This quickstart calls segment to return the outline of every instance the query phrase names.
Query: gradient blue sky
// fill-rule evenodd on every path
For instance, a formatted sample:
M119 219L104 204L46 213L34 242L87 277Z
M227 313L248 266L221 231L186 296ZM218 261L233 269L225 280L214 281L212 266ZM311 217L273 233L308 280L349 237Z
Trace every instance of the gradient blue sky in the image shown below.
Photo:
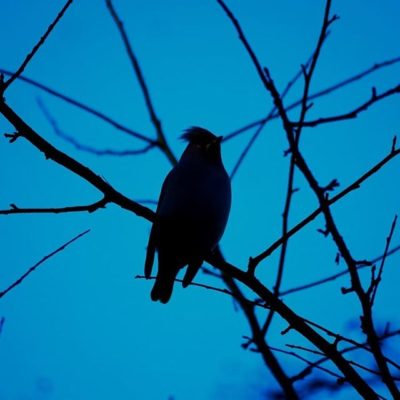
M5 287L36 261L88 227L91 233L43 265L37 272L1 300L0 315L6 318L0 341L0 398L8 400L142 399L167 400L171 394L176 400L261 399L263 392L276 386L257 354L244 351L240 345L250 328L229 297L198 288L181 289L178 285L168 306L152 303L148 297L152 283L132 278L142 270L150 223L116 207L110 206L93 214L1 216L1 288ZM231 25L215 1L114 1L124 23L149 85L154 103L176 156L185 145L178 139L183 129L196 124L223 135L267 113L272 105ZM154 131L122 43L103 1L76 0L24 74L100 110L144 134L154 137ZM80 152L57 136L36 104L39 96L63 130L85 144L100 148L127 149L140 147L140 143L85 113L18 81L6 93L7 102L48 141L98 172L117 189L133 199L156 199L162 182L171 165L157 150L138 157L106 158ZM233 204L229 224L221 244L227 259L244 269L249 256L258 254L280 236L288 159L281 157L287 145L279 122L269 123L233 181ZM399 1L333 1L333 11L340 16L323 50L311 91L319 90L383 60L399 56ZM389 152L393 135L399 132L399 98L392 96L355 120L304 131L301 147L322 185L337 177L343 188ZM281 90L314 48L322 20L324 1L230 1L229 5L242 24L261 61L268 67ZM0 209L14 203L21 207L76 205L99 200L99 194L79 178L51 162L23 139L11 145L0 139ZM357 191L333 208L339 227L357 259L372 258L381 253L394 214L400 212L399 160L394 161ZM2 0L0 18L0 68L16 69L64 3L57 0ZM286 289L336 272L334 244L315 231L324 226L321 218L301 232L290 242L283 285ZM287 297L286 302L302 315L349 335L354 334L359 310L353 295L340 296L340 288L349 282L345 280ZM313 118L347 111L369 98L372 85L380 92L399 83L400 64L383 70L328 97L317 100L309 115ZM377 321L384 325L389 319L398 327L399 255L389 258L376 307ZM295 196L290 220L292 226L316 207L316 200L299 174L295 184L301 189ZM285 343L305 343L294 331L283 337L279 334L285 323L277 317L270 332L269 344L283 348ZM224 144L223 155L228 172L232 169L250 133ZM259 266L258 275L271 288L274 282L278 252ZM284 355L280 359L289 371L296 372L304 365ZM220 286L219 281L200 275L197 281ZM298 99L301 83L288 95L288 101ZM0 132L9 132L13 128L0 117ZM342 391L337 399L356 398L353 391ZM387 349L395 358L394 340ZM397 232L393 241L398 244L400 236Z

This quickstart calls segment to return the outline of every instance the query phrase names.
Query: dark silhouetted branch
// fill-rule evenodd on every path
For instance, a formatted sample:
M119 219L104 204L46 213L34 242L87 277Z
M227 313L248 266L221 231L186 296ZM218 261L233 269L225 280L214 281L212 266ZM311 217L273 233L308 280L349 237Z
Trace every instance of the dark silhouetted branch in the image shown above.
M360 113L365 111L372 105L386 98L400 93L400 84L378 95L375 88L372 89L372 94L369 100L365 102L353 110L349 112L342 114L330 117L319 118L315 120L310 121L296 122L293 123L294 126L313 127L323 124L341 121L356 118Z
M20 136L26 139L43 153L47 159L51 159L85 180L102 192L107 202L113 202L123 208L131 211L140 216L152 221L154 220L154 215L153 211L128 198L117 191L101 177L85 166L64 153L57 149L39 135L16 114L4 101L0 101L0 112L15 128Z
M236 295L231 291L225 288L220 288L213 286L195 282L192 282L187 285L190 286L198 287L217 292L228 295L234 298L235 299L237 299ZM247 302L253 306L261 307L265 309L265 308L269 308L268 307L258 302L251 301L247 299L246 298L246 302ZM154 280L157 278L154 276L147 277L143 275L136 275L134 279ZM183 279L175 278L174 281L179 283L183 283Z
M48 27L45 33L27 56L21 65L13 75L5 82L0 85L0 90L2 96L7 88L21 75L28 64L46 40L51 32L63 16L71 4L72 4L73 0L68 0L64 6L58 14L55 19Z
M363 330L366 334L383 380L387 387L394 397L400 397L400 393L390 373L378 341L372 318L371 310L361 283L356 266L356 262L352 256L348 247L338 229L331 213L329 205L325 196L325 192L319 185L317 180L297 147L296 138L293 125L289 119L277 89L271 76L270 72L266 67L262 68L254 52L246 38L238 22L232 13L222 0L217 0L231 21L237 31L242 42L263 84L272 97L277 108L290 146L290 149L295 159L297 168L301 171L318 200L326 221L326 226L331 235L348 267L351 280L352 290L356 293L362 307L362 312ZM353 387L363 396L368 396L368 398L377 398L376 394L354 369L344 360L347 367L351 367L351 371L346 372L352 374L351 382ZM327 4L326 9L329 9L331 1L327 0ZM341 366L337 365L340 370L346 375Z
M272 117L276 112L276 108L274 105L266 118L260 123L255 132L250 139L241 153L230 174L231 181L235 175L245 158L256 141L267 123ZM282 99L286 97L290 90L296 82L302 75L302 70L300 69L292 79L288 83L281 95ZM306 68L311 62L314 56L311 56L305 64ZM232 137L224 137L224 141L228 140Z
M284 354L289 355L300 360L305 363L308 364L308 368L315 368L320 370L336 378L337 382L341 384L345 382L345 378L342 376L331 370L321 366L315 362L309 360L292 351L289 351L270 346L270 349L274 351L274 352L278 352ZM292 376L291 381L294 382L300 379L301 378L294 379ZM305 374L304 377L306 376Z
M361 184L370 177L376 173L385 165L400 154L400 149L392 149L391 152L359 178L335 196L326 200L327 204L330 206L338 201L351 192L360 188ZM250 263L252 268L254 268L263 260L272 254L275 250L281 246L285 238L282 237L276 241L263 252L256 256L251 258ZM319 215L322 213L322 208L319 207L291 229L287 233L287 238L292 236L311 222Z
M88 205L75 206L52 208L19 208L14 204L10 204L10 209L4 210L0 210L0 215L21 214L28 214L37 213L41 214L46 213L56 213L54 214L77 212L87 212L91 213L105 207L108 201L104 198L96 202Z
M263 359L265 364L279 384L285 396L285 398L294 400L299 398L298 394L288 376L280 363L271 350L267 343L256 315L254 311L254 305L249 303L249 302L240 289L231 275L223 272L222 273L222 278L224 282L230 289L239 303L247 319L251 329L253 337L252 340ZM216 256L223 260L223 257L221 252Z
M163 152L172 164L176 163L176 159L167 143L160 120L157 115L152 101L148 87L144 78L144 76L135 53L134 53L121 19L118 16L111 0L105 0L109 12L115 23L123 41L126 51L133 68L143 94L148 111L153 125L156 131L159 146L164 150Z
M308 99L309 101L327 95L347 86L348 85L361 79L383 68L391 66L400 62L400 57L396 57L382 62L376 63L372 66L361 72L343 80L326 88L316 92L310 95ZM237 136L238 135L267 122L270 120L275 119L279 117L279 114L276 110L270 117L268 116L249 123L242 127L224 136L224 141L227 141ZM287 112L300 106L302 102L302 99L299 99L287 106L285 108Z
M371 308L373 307L378 287L382 279L383 270L388 253L391 242L393 236L397 221L397 214L393 220L389 234L386 240L386 244L384 252L381 261L377 277L372 277L370 286L367 292L370 298Z
M302 379L311 373L313 369L313 367L308 367L298 373L294 376L292 378L293 381L296 381ZM400 330L395 330L397 331L388 332L384 334L379 337L380 341L381 341L385 340L394 336L398 336L400 334ZM356 345L349 346L339 351L343 354L356 350L364 349L358 344ZM329 359L328 357L324 356L314 362L315 365L319 365L330 360ZM400 367L396 364L391 363L397 368L399 368ZM362 346L366 346L367 348L367 343L363 343Z
M157 146L158 142L147 137L123 125L101 112L83 103L78 101L55 90L36 81L31 79L24 76L19 76L18 79L42 90L47 93L68 103L96 117L112 126L117 129L131 136L150 144ZM0 73L11 76L13 73L7 70L0 69Z
M278 266L277 274L273 290L275 295L279 297L280 288L282 283L285 261L289 238L287 235L288 230L289 214L294 191L293 189L295 172L295 154L292 150L291 154L288 175L288 179L285 203L282 218L282 237L285 238L282 244ZM330 1L327 1L324 13L324 16L319 36L316 47L313 53L309 67L305 66L302 67L302 71L304 76L304 87L299 121L304 121L307 112L309 107L308 102L309 92L312 78L321 50L323 44L328 34L328 28L331 23L335 21L336 16L330 18ZM263 327L263 333L266 335L271 324L275 312L271 310L268 314L267 318ZM302 126L300 125L296 132L295 138L296 146L298 146L301 134ZM280 97L283 100L282 94Z
M147 153L150 150L156 147L156 143L150 143L146 144L143 148L139 149L124 150L104 149L99 149L91 146L85 145L76 140L74 137L65 133L60 129L56 120L52 116L42 101L38 99L37 103L48 121L51 125L56 135L72 145L77 149L81 151L87 152L99 156L135 156Z
M58 248L44 257L34 265L30 268L19 278L8 287L4 290L0 292L0 298L4 297L8 293L23 282L23 281L43 263L56 254L62 251L71 244L83 236L90 232L90 229L88 229L73 238Z
M349 271L346 269L338 273L322 279L312 282L286 290L280 292L280 296L283 296L304 290L324 284L335 280L343 276L348 275ZM372 260L365 264L360 264L356 267L359 269L367 268L371 268L371 264L373 264L383 259L383 255ZM400 249L400 245L395 247L387 252L386 256L389 256L399 251Z

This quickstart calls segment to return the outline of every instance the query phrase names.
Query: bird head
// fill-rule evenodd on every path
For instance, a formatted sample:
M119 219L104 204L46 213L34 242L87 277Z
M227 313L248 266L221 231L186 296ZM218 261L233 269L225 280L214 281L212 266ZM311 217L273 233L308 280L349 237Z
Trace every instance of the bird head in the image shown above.
M200 158L207 160L212 163L218 164L222 164L221 153L221 147L220 145L223 138L222 136L216 136L209 131L205 129L198 127L191 127L182 135L182 139L188 142L188 144L182 156L182 159L185 159L193 157Z

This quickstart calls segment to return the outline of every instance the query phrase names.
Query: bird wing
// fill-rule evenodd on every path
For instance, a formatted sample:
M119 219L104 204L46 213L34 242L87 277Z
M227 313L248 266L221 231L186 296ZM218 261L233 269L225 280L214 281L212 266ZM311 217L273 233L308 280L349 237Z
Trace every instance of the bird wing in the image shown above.
M151 230L147 248L146 255L144 271L145 276L148 280L150 278L154 261L155 253L155 232L156 226L155 228L156 223L154 222Z
M148 279L150 278L154 261L156 246L156 240L158 228L157 218L160 205L162 202L165 195L167 183L170 174L168 174L162 186L162 187L158 202L156 214L156 219L153 223L150 234L146 254L144 273L145 277Z

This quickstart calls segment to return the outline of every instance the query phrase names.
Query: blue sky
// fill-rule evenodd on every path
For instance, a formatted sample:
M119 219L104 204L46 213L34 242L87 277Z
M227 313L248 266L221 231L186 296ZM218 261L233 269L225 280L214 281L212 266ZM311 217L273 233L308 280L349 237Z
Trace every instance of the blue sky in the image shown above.
M0 300L0 315L6 318L0 340L0 398L9 400L140 399L210 400L225 398L261 398L263 392L276 386L257 354L244 351L240 346L250 329L229 297L194 287L184 290L177 285L171 302L166 306L150 302L151 283L133 278L142 271L150 223L111 205L93 214L0 216L2 266L0 277L1 288L6 287L36 261L88 227L92 232L46 263L21 285ZM188 126L201 125L222 136L266 114L272 105L229 21L215 1L114 1L150 86L152 97L173 151L178 157L185 146L178 138ZM25 75L98 109L150 138L155 134L135 77L118 34L103 1L76 1L25 71ZM80 151L56 136L37 104L39 97L64 131L86 145L99 148L136 149L142 144L89 115L22 82L15 82L6 94L8 104L48 141L94 170L131 199L157 199L160 186L170 167L167 159L156 150L137 157L100 157ZM232 182L233 202L229 224L220 246L229 261L244 269L249 256L258 254L280 236L282 211L286 187L288 160L282 156L287 144L279 121L269 123ZM316 70L312 93L380 62L399 56L398 40L400 36L399 1L339 1L333 1L333 12L341 17L333 26ZM322 185L336 177L344 188L389 152L393 135L399 132L399 97L390 97L356 119L305 130L301 147ZM280 90L309 57L316 42L323 15L324 1L229 1L263 64L268 66ZM98 200L100 195L86 183L48 160L23 139L10 145L4 138L0 142L0 209L6 209L11 202L21 207L51 207L84 204ZM395 160L358 190L332 208L340 229L357 259L372 258L382 253L393 216L399 212L399 160ZM0 19L0 68L16 69L63 5L63 1L2 0ZM325 226L320 218L297 235L289 244L283 287L288 288L338 272L334 243L315 232ZM340 296L340 286L347 286L347 278L335 283L287 297L286 302L305 317L349 335L354 334L359 310L353 295ZM396 64L315 102L308 116L312 118L346 112L368 99L373 85L380 92L399 84L400 65ZM389 258L376 307L376 321L383 325L389 320L398 327L397 283L400 277L398 254ZM316 207L316 200L298 173L295 181L300 190L295 196L289 222L292 226ZM251 132L225 143L222 153L227 170L231 171ZM306 343L297 334L279 335L285 323L277 317L269 335L269 344L284 348L285 343ZM278 252L259 266L258 275L268 287L274 283ZM282 363L293 373L303 366L298 361L282 355ZM297 84L287 98L288 103L298 98L303 85ZM12 127L0 117L0 132L12 132ZM198 282L222 285L208 276L198 276ZM394 357L399 356L392 341L387 349ZM353 391L343 391L337 398L349 398ZM400 234L395 233L394 244L399 244Z

